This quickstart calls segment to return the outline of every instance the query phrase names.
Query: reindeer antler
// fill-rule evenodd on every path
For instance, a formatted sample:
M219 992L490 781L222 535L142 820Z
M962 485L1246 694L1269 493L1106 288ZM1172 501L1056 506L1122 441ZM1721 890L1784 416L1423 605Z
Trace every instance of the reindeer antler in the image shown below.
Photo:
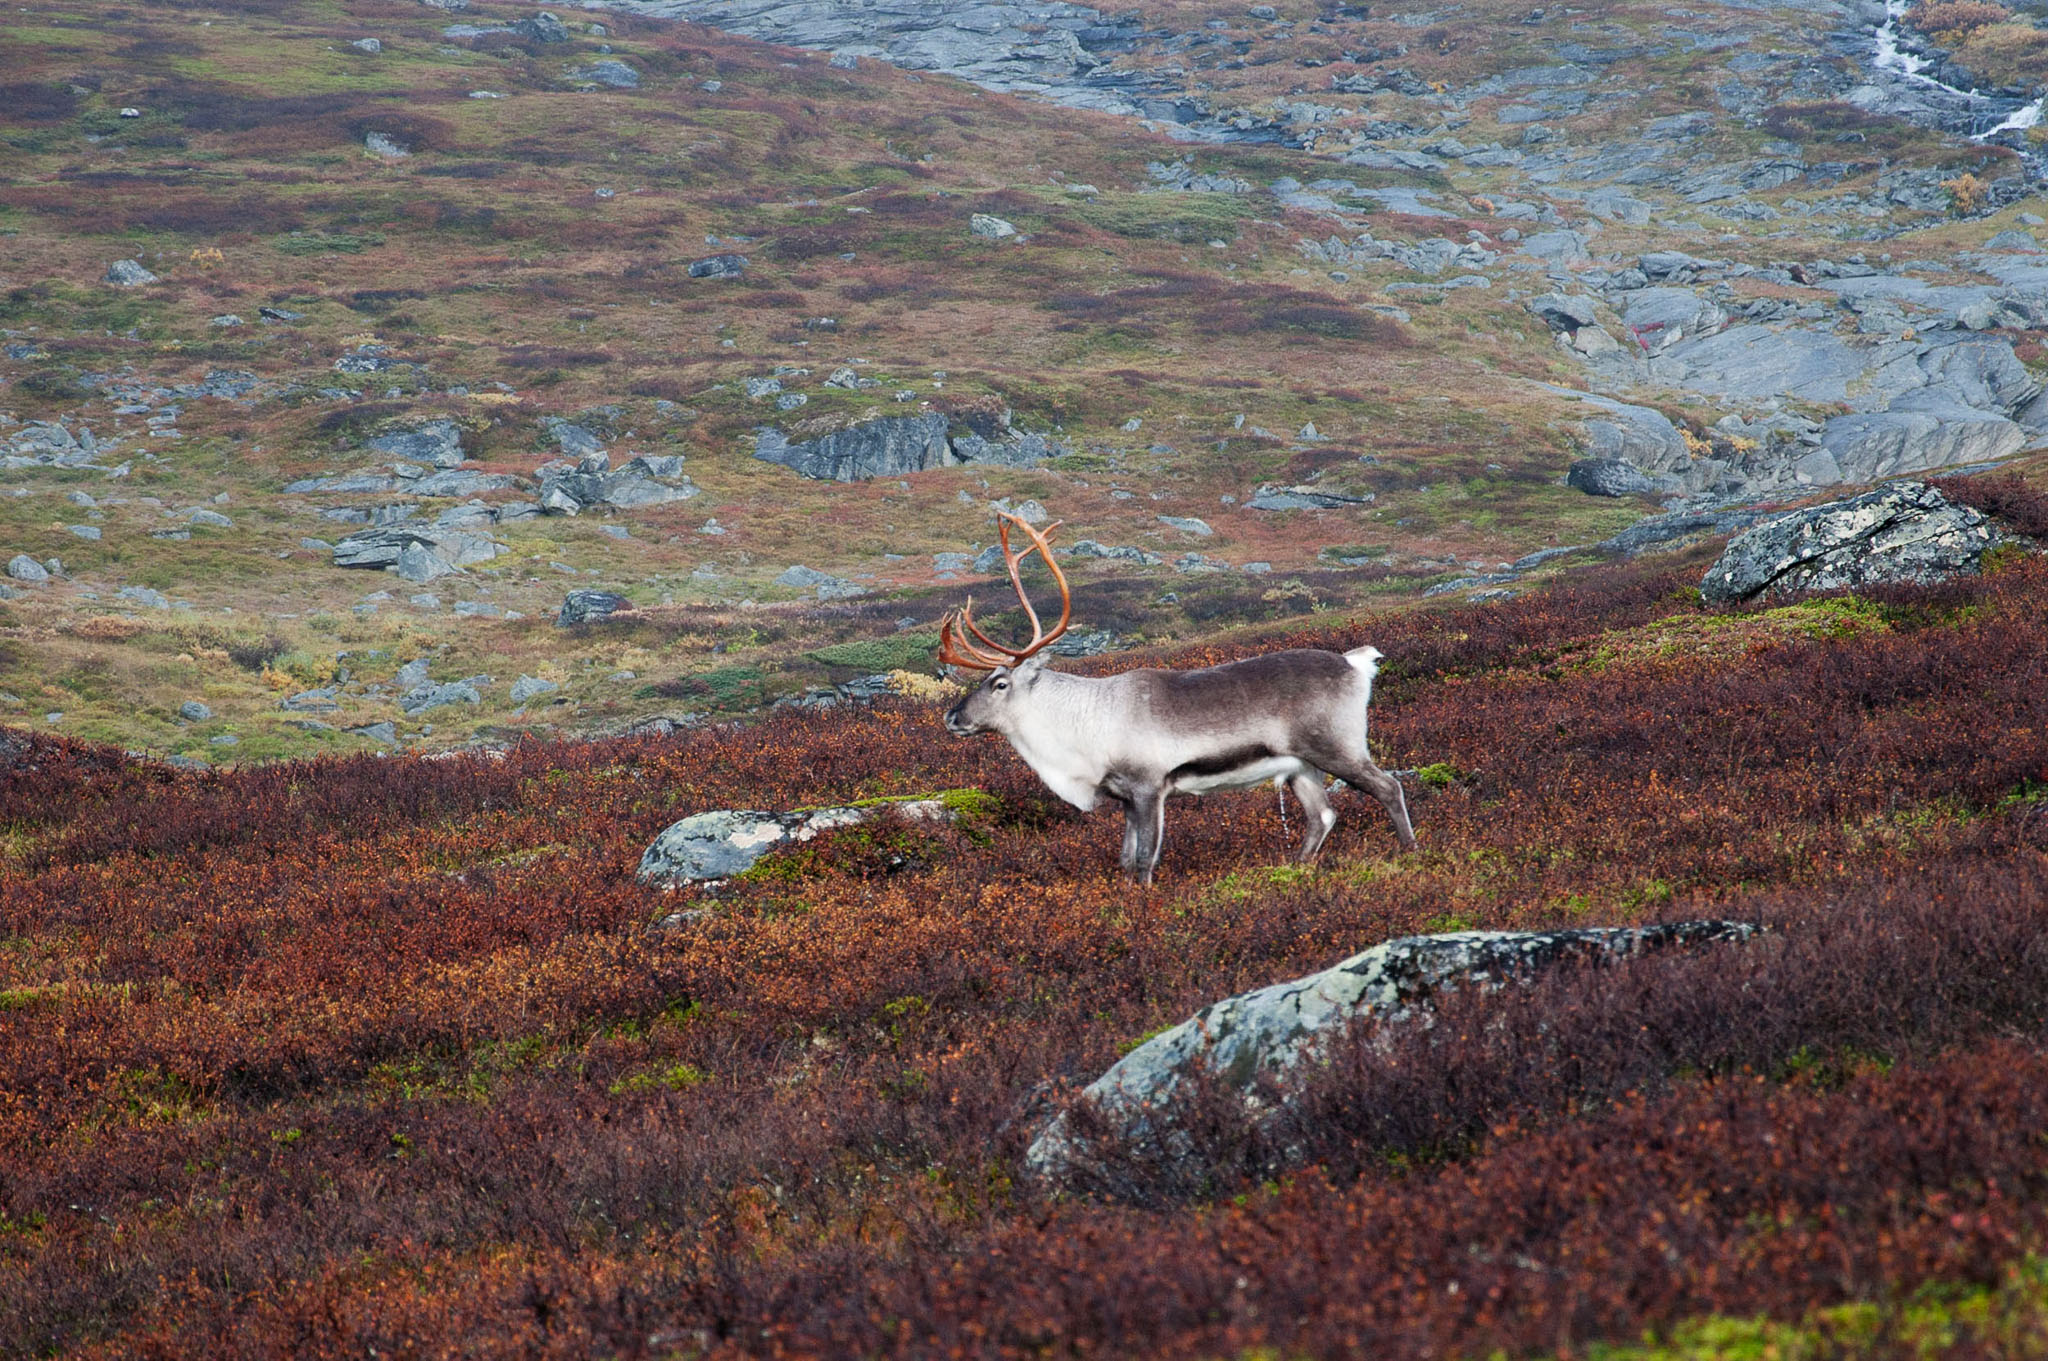
M1032 637L1022 649L1011 648L988 637L971 618L972 597L965 607L949 613L943 621L937 658L946 665L985 671L1018 664L1041 651L1068 631L1072 609L1070 588L1052 553L1048 538L1059 522L1037 530L1012 513L999 511L999 535L1010 581L1032 625ZM1061 594L1062 614L1051 632L1046 631L1025 590L1020 573L1021 563L1035 551L1049 568ZM1011 551L1009 530L1013 524L1033 541L1022 551Z

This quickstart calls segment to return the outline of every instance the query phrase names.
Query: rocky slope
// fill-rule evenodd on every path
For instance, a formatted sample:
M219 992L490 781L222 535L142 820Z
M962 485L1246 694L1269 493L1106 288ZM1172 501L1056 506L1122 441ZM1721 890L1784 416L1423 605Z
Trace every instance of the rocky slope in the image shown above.
M2021 88L1952 94L1976 113L1943 121L1936 74L1894 68L1916 38L1885 12L1825 5L1567 13L1494 6L1358 8L619 5L570 11L483 0L465 6L299 5L264 11L53 4L6 19L4 135L21 168L1 193L0 560L10 564L0 710L18 720L193 759L251 759L360 743L421 745L706 718L876 694L890 673L928 671L932 621L986 579L992 508L1062 520L1090 649L1153 643L1371 601L1507 596L1588 556L1664 549L1753 524L1772 501L1902 473L2031 456L2048 426L2044 201ZM419 660L477 696L415 714L395 673ZM513 697L495 674L554 685Z

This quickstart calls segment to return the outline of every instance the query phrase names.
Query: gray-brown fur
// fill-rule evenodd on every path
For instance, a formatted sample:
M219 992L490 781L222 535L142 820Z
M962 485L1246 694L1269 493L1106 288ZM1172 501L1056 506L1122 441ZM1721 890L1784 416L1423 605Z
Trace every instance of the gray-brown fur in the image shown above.
M1149 884L1161 851L1165 800L1175 792L1199 793L1284 780L1304 807L1309 827L1297 857L1305 862L1317 853L1336 819L1324 786L1324 776L1335 776L1374 795L1387 811L1403 849L1413 849L1414 839L1400 784L1370 760L1366 742L1366 712L1379 653L1367 647L1347 654L1301 648L1194 671L1142 670L1104 678L1077 677L1047 670L1039 656L995 671L945 716L954 733L1001 732L1054 793L1085 812L1105 797L1120 804L1127 815L1122 864Z

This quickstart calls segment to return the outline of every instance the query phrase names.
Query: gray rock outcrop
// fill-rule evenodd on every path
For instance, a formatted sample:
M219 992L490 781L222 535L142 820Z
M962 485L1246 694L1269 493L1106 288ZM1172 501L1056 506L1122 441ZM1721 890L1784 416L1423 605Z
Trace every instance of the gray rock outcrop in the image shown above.
M948 420L942 415L931 413L911 416L877 418L801 443L792 443L780 432L766 427L756 432L755 458L789 467L808 478L846 482L918 472L949 465L954 461L947 436Z
M696 279L742 278L750 261L744 256L732 253L723 253L691 261L687 268L688 277Z
M942 799L887 801L869 805L777 813L754 810L718 810L689 816L667 827L644 852L637 875L645 882L678 885L726 878L744 872L771 849L808 841L832 829L860 824L888 811L920 821L949 821L954 814Z
M1980 570L1983 554L2001 542L2001 536L1981 512L1957 504L1922 482L1895 482L1860 496L1803 510L1755 525L1732 540L1702 581L1701 592L1707 600L1727 601L1885 583L1923 583Z
M792 443L781 431L766 427L756 430L754 457L788 467L809 478L846 482L896 476L970 463L994 463L1022 467L1066 452L1064 447L1042 435L1013 429L1005 418L987 423L987 432L969 428L956 435L949 433L951 424L944 414L932 412L914 415L874 417L801 443Z
M406 429L394 430L365 440L366 447L384 455L409 462L425 464L437 469L454 469L465 460L461 429L453 420L435 420Z
M1281 511L1305 509L1331 509L1370 504L1376 499L1372 493L1352 494L1308 485L1288 486L1267 485L1261 487L1243 503L1248 510Z
M1625 459L1609 457L1577 460L1569 468L1566 485L1591 495L1613 498L1653 494L1659 489L1658 484L1633 463Z
M681 456L637 456L615 471L609 467L609 457L602 449L584 455L574 466L561 460L541 467L537 473L541 480L539 504L542 513L576 515L584 510L601 507L642 508L695 498L701 492L681 471Z
M469 680L441 683L426 682L405 693L399 700L400 707L409 717L453 704L481 705L482 698L477 683L481 678L473 678Z
M333 565L346 568L397 569L405 579L417 582L429 580L490 560L508 550L484 534L452 529L402 525L373 528L355 533L334 544Z
M133 287L158 282L158 276L133 259L122 259L109 265L105 274L105 281L124 287Z
M1538 932L1471 931L1400 938L1368 949L1320 972L1224 999L1133 1049L1085 1089L1081 1097L1106 1118L1119 1139L1169 1138L1170 1104L1183 1083L1203 1069L1211 1078L1248 1093L1261 1077L1284 1077L1364 1017L1399 1022L1425 1012L1436 995L1461 987L1491 989L1564 963L1605 961L1659 950L1745 940L1756 928L1732 921L1700 921L1634 928L1591 928ZM1053 1119L1029 1146L1024 1165L1035 1176L1057 1182L1087 1152L1063 1113Z
M867 594L867 589L851 581L799 564L791 566L775 578L775 584L801 590L814 591L818 600L849 599Z
M556 619L557 627L568 627L602 621L622 611L630 611L633 607L627 598L616 593L591 589L569 591Z
M545 44L560 44L570 41L570 34L560 18L552 12L543 10L515 22L512 26L512 32L533 42Z

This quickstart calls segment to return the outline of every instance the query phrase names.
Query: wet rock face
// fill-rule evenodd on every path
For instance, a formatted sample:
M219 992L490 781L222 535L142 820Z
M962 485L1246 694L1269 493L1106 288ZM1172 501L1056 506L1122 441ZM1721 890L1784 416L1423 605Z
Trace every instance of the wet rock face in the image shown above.
M1922 583L1980 570L1983 555L2002 538L1981 513L1953 503L1923 482L1896 482L1855 498L1814 507L1759 524L1735 538L1702 582L1702 594L1709 600L1724 601L1893 582Z
M1181 1084L1199 1071L1248 1093L1260 1076L1284 1074L1363 1017L1402 1021L1426 1010L1434 994L1460 987L1494 988L1563 963L1621 958L1666 948L1695 947L1744 940L1755 932L1747 923L1701 921L1636 928L1593 928L1547 932L1462 932L1400 938L1369 949L1321 972L1224 999L1138 1046L1086 1088L1082 1094L1124 1139L1168 1138L1169 1104ZM1038 1177L1057 1182L1086 1153L1062 1114L1049 1123L1027 1150L1025 1167Z

